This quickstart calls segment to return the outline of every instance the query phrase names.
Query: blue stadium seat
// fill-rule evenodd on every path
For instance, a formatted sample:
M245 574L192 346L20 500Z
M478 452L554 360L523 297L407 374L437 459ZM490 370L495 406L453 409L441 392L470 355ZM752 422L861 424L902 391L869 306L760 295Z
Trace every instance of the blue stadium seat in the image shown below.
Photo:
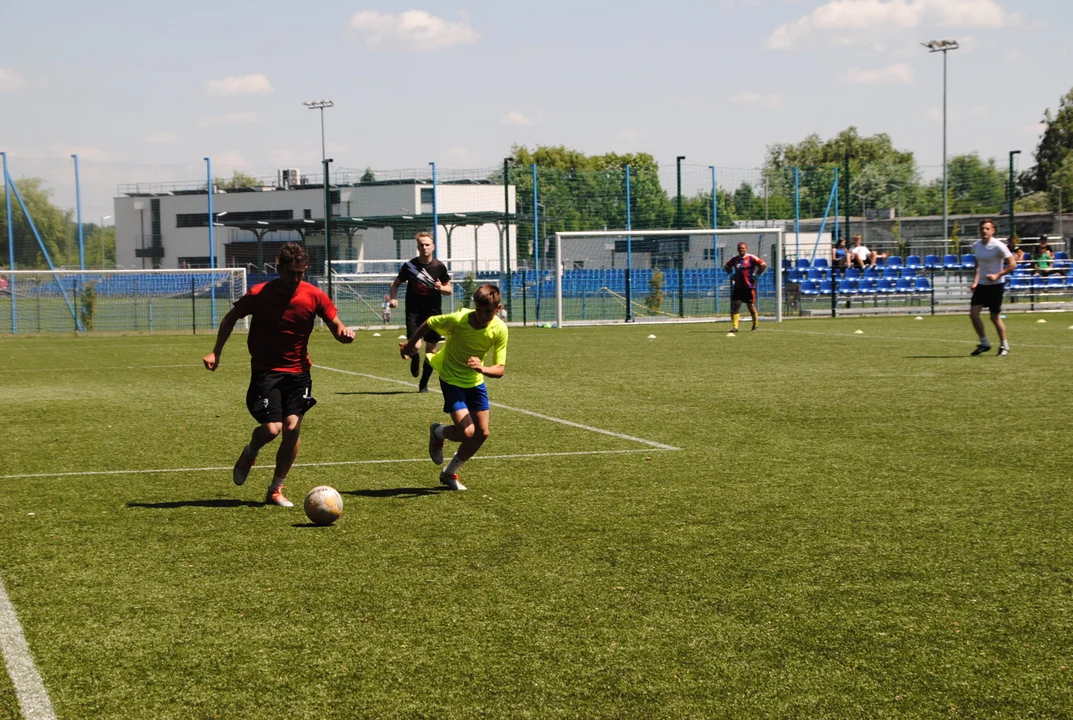
M1030 281L1032 288L1037 289L1041 289L1047 287L1047 278L1043 276L1033 276Z
M968 254L963 254L961 257L961 265L962 269L975 269L975 255L970 253Z
M839 294L848 295L856 295L860 293L858 280L845 280L838 284L838 288Z
M914 268L907 266L902 270L901 278L914 278L918 276L920 268Z
M881 273L879 269L871 266L864 270L863 277L864 279L877 280L881 277Z
M797 258L795 266L798 271L808 271L810 268L810 263L808 258Z
M858 268L850 267L845 270L844 278L847 280L859 280L862 276L861 272Z
M932 288L929 279L925 277L919 276L915 278L914 285L914 291L920 293L930 293Z
M874 295L877 291L877 281L874 279L866 278L859 281L859 293L863 295Z
M1054 260L1070 260L1069 253L1066 251L1059 251L1054 253Z
M892 279L884 278L879 281L877 287L877 293L882 294L891 294L895 292L895 285L896 281Z
M888 267L882 269L881 277L884 279L888 279L895 280L899 278L901 273L899 269L895 267Z
M819 294L824 295L829 295L832 293L833 289L832 281L828 280L825 280L821 282L820 281Z
M941 258L935 254L927 254L924 259L924 268L930 270L939 270L943 269L943 264Z
M880 267L880 268L888 266L888 259L883 257L877 257L875 263L876 267Z
M807 279L810 281L822 281L826 279L826 274L824 270L816 268L813 268L808 271Z
M961 259L955 254L945 254L943 260L943 269L950 270L958 270L962 269Z
M1006 288L1012 291L1021 291L1029 289L1031 285L1031 279L1027 276L1012 276Z
M908 255L905 260L905 267L908 268L918 270L924 268L924 263L919 255Z
M913 282L909 279L905 278L899 278L896 282L894 291L897 293L912 293L914 290Z
M820 283L817 281L806 281L800 284L800 293L807 296L818 295L820 291Z
M1062 289L1066 287L1066 278L1059 275L1052 275L1047 278L1047 289Z
M830 269L830 264L827 258L820 257L812 260L811 267L826 270Z

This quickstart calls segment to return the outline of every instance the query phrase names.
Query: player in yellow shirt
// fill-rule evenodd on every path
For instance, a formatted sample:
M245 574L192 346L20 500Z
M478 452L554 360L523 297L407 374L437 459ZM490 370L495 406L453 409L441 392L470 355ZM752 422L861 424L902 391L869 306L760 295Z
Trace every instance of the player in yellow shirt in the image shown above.
M435 464L442 465L444 439L460 443L456 453L440 475L440 482L453 490L467 490L458 477L459 468L478 451L490 435L490 406L484 377L501 378L505 374L508 328L499 317L501 306L499 289L493 284L482 284L473 295L474 308L428 318L399 349L404 360L416 353L416 344L430 330L446 337L448 341L428 360L439 375L441 391L444 397L444 412L451 416L454 424L447 426L437 422L431 425L429 432L429 456ZM492 365L483 365L490 355Z

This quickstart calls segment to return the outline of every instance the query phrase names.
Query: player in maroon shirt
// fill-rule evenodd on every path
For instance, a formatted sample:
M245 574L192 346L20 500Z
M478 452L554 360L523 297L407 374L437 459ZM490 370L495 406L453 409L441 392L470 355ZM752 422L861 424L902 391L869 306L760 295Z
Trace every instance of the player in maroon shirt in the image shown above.
M740 313L740 306L744 301L751 315L753 332L758 329L758 316L756 308L756 293L757 279L767 268L767 264L759 257L748 253L746 243L742 242L737 245L738 254L729 260L723 268L732 276L731 309L732 323L731 333L737 333L739 329Z
M331 300L319 288L302 280L308 264L308 257L303 247L296 243L287 243L281 248L277 263L279 278L253 287L239 299L221 321L214 349L202 359L207 370L216 371L223 348L239 319L253 315L247 343L251 358L251 379L246 398L248 411L259 424L234 466L233 479L237 486L244 483L260 449L282 433L282 441L276 456L275 474L266 496L265 503L288 507L294 506L282 493L283 484L298 454L302 417L317 402L311 395L310 361L306 352L316 316L320 316L338 342L351 343L355 333L343 325Z

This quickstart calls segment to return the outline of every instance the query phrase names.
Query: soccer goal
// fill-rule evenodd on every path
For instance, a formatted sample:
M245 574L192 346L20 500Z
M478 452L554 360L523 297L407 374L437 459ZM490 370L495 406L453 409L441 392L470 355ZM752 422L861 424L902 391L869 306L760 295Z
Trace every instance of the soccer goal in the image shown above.
M646 322L726 319L730 313L731 278L722 268L737 252L738 243L745 243L747 252L763 259L769 268L757 281L758 312L765 319L782 321L782 280L783 228L717 229L580 231L554 233L554 265L537 274L533 283L524 287L527 312L531 302L539 320L541 300L553 310L557 326L622 322Z
M333 273L333 290L334 300L343 321L347 326L369 328L391 326L406 326L405 307L407 284L403 283L397 292L398 308L389 307L390 286L397 276L397 272L389 273L352 273ZM470 305L472 294L477 285L484 283L500 284L500 277L476 278L469 274L464 274L460 277L452 277L453 293L443 298L443 312L447 313Z
M222 268L218 269L42 271L34 270L0 271L0 334L41 334L74 333L117 334L132 332L212 332L233 302L246 293L246 272L244 268Z

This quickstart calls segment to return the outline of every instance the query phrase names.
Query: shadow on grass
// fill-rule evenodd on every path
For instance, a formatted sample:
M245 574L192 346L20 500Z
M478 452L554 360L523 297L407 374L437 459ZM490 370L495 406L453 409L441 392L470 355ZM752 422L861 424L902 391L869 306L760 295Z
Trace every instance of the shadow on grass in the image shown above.
M231 499L210 499L208 500L182 500L154 503L127 502L127 506L154 509L174 509L188 507L225 508L246 507L262 507L266 503L258 501Z
M416 394L417 390L395 390L391 391L364 391L342 392L336 392L335 395L375 395L380 396L404 394Z
M433 495L437 495L443 492L444 488L418 487L412 487L408 488L392 488L345 491L341 491L341 494L360 497L377 498L399 497L408 498Z

